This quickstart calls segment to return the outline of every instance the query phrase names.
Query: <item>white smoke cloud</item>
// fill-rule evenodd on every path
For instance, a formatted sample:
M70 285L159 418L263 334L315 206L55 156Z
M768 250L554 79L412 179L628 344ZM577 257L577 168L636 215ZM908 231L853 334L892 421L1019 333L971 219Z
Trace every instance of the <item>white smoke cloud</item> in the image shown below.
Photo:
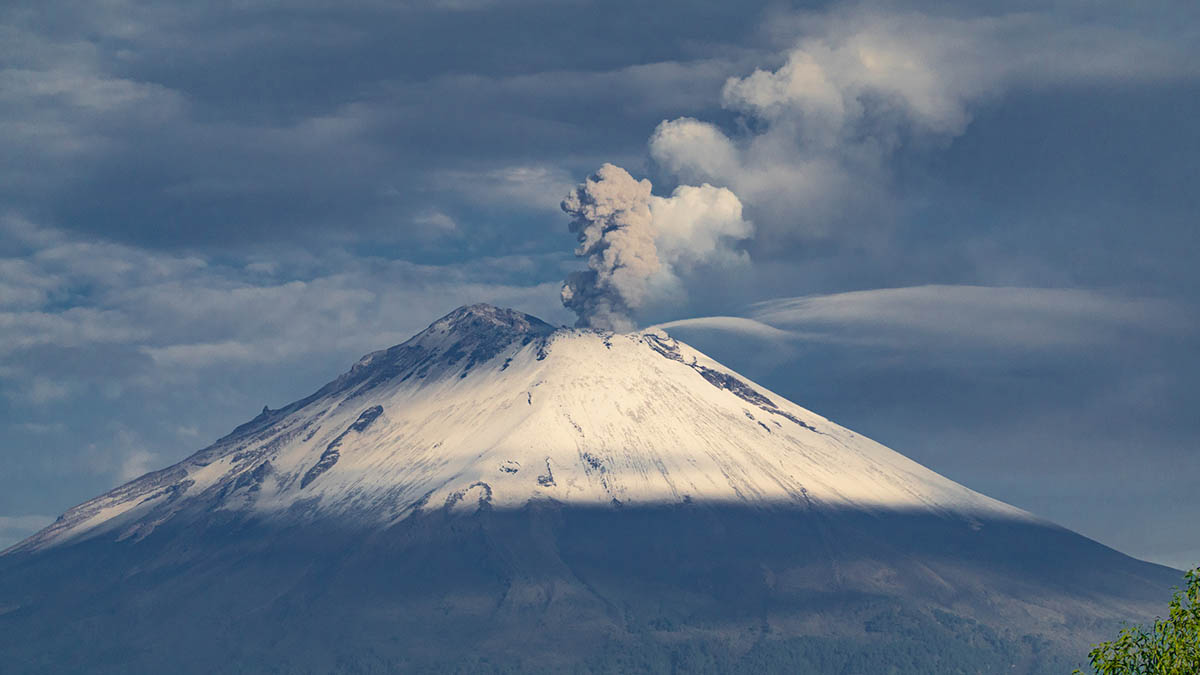
M699 186L681 185L667 198L652 196L650 203L654 233L660 259L673 274L687 273L702 265L739 263L748 260L747 254L731 247L729 242L749 238L753 233L753 226L744 219L742 203L732 191L705 183Z
M650 138L649 151L658 166L682 182L706 182L732 189L746 204L760 230L760 247L776 242L845 238L862 245L882 241L900 200L892 185L891 159L906 147L943 143L966 132L975 106L1011 87L1052 87L1064 82L1103 81L1174 77L1194 70L1193 60L1182 59L1168 47L1132 33L1117 35L1099 26L1065 28L1031 14L958 18L853 9L825 14L802 14L781 29L800 35L779 66L728 79L722 91L721 106L743 115L743 123L727 132L713 124L686 116L662 122Z
M732 191L707 184L698 186L680 185L669 197L654 196L650 180L635 180L626 170L607 163L569 194L560 206L571 217L570 230L580 241L575 255L587 258L588 270L572 272L561 287L562 304L579 315L577 326L627 332L636 326L632 315L650 300L665 294L678 293L682 286L680 275L690 273L703 265L733 265L748 259L745 253L734 250L731 242L749 237L754 229L742 216L742 203Z
M713 124L687 117L665 121L657 127L650 141L651 154L659 164L674 174L689 180L735 175L742 171L741 153L732 140Z
M953 77L941 65L947 61L936 35L928 42L918 39L919 33L900 33L901 39L884 27L872 24L827 30L827 35L800 41L777 70L756 70L744 77L728 79L722 93L722 106L745 115L754 131L731 137L714 124L686 117L662 122L650 138L650 155L660 166L683 181L704 181L729 187L755 208L755 215L777 239L821 239L852 232L865 239L864 225L881 222L886 214L888 183L887 161L906 137L951 137L964 131L969 118L966 106L993 78Z
M626 332L634 327L630 313L644 302L650 279L661 267L654 241L650 208L651 184L648 180L635 180L625 169L606 163L596 173L581 184L562 202L562 209L574 218L569 226L580 242L574 253L578 256L588 258L588 270L571 273L562 285L562 304L579 315L578 325Z

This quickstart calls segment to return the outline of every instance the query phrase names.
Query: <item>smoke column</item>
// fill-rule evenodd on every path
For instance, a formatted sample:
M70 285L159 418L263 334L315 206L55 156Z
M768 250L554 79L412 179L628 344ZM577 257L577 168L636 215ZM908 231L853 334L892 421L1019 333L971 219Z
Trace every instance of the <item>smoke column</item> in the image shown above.
M611 164L605 164L565 198L560 207L573 218L569 227L580 242L574 254L587 258L588 270L571 273L564 282L561 292L562 303L578 315L577 326L627 332L635 327L631 313L642 305L648 294L649 280L662 269L655 243L651 205L651 183L647 180L636 181L626 170Z
M577 326L624 332L635 329L634 314L650 300L684 301L686 281L697 269L733 268L750 263L747 253L736 248L736 242L753 236L754 227L742 217L742 203L731 190L705 183L699 186L679 185L668 198L653 195L649 180L637 180L617 165L605 164L567 196L560 206L572 219L569 228L579 242L574 254L587 259L587 270L570 273L561 290L562 303L578 315Z

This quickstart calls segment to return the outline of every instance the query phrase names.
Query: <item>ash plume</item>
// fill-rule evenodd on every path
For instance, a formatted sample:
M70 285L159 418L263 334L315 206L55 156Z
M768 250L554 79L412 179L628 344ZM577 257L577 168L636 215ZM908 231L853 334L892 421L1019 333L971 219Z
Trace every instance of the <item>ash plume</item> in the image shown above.
M587 258L587 270L570 273L561 290L562 303L579 316L576 326L626 332L636 327L633 315L648 302L668 296L679 301L685 296L683 276L702 266L730 266L748 263L746 252L734 249L733 242L750 237L754 229L742 216L742 203L732 191L707 184L678 186L669 197L654 196L650 180L635 180L625 169L607 163L569 194L560 207L573 218L569 227L580 242L575 255Z
M569 227L580 242L574 254L587 258L588 270L571 272L561 288L562 303L578 315L577 326L627 332L635 327L631 313L642 305L646 298L650 280L661 268L654 236L651 208L651 183L647 180L636 181L626 170L611 164L605 164L565 198L561 209L573 217Z

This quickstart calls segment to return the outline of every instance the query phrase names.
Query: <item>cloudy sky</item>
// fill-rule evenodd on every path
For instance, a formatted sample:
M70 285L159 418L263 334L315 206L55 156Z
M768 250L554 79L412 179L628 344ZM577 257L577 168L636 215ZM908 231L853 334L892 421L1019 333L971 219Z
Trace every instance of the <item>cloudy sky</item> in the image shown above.
M559 203L606 163L635 196L644 277L582 280L576 291L614 293L622 321L659 325L776 391L982 492L1038 513L1134 555L1180 567L1200 563L1200 389L1200 121L1200 7L1192 2L959 4L953 11L920 3L661 2L276 0L198 3L121 0L13 1L0 12L0 547L38 528L68 507L148 470L179 460L258 413L309 394L370 350L398 343L459 304L483 301L522 309L559 324L577 321L559 300L562 281L586 263L573 254L591 215L561 212Z

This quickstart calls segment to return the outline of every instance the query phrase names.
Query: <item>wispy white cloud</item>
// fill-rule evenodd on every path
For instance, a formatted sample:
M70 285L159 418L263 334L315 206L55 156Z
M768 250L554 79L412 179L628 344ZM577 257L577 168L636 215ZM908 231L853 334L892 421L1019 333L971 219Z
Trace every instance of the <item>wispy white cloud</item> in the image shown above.
M43 345L66 347L108 343L125 343L146 337L146 328L129 324L127 315L120 311L90 307L70 307L61 311L0 312L0 335L5 336L0 346L0 355L10 354L18 350Z
M201 257L158 252L120 244L90 242L51 228L38 228L23 220L25 256L0 259L0 291L13 288L9 310L0 307L0 358L6 359L4 377L27 383L21 396L38 403L62 399L75 389L67 372L57 381L27 369L19 355L36 348L129 348L148 357L143 365L186 369L222 364L277 364L309 355L366 351L399 342L421 327L420 323L460 304L488 300L525 307L553 317L555 285L520 286L507 281L514 276L526 276L536 269L528 258L480 259L471 263L438 266L330 253L326 259L288 266L282 257L270 264L217 264Z
M751 318L732 316L708 316L683 319L656 324L646 328L647 332L660 329L669 331L678 328L690 330L708 330L755 337L780 342L786 342L798 339L800 335L796 332L782 329Z
M0 175L8 188L36 192L59 185L75 176L81 162L133 147L137 140L128 130L152 128L183 119L189 106L184 95L160 84L123 77L107 71L100 49L88 41L64 41L5 26L0 29L0 40L11 46L0 60L7 65L0 69L0 148L7 157L20 157L20 162L0 162Z
M512 208L544 211L556 214L561 213L559 206L562 199L574 185L574 180L567 170L555 166L530 164L473 170L459 169L449 169L435 172L430 180L432 188L453 193L473 203Z
M422 212L416 215L412 221L428 229L425 231L433 235L442 235L458 232L459 226L452 216L440 210L435 209L431 209Z
M751 316L759 321L786 329L804 330L808 336L821 335L832 341L900 347L926 347L933 343L974 347L1032 349L1062 349L1107 343L1130 333L1153 335L1187 332L1195 328L1182 309L1164 300L1127 297L1093 290L933 285L915 287L882 289L774 300L760 303L752 307Z
M878 289L833 294L776 299L753 304L744 317L722 316L691 318L659 324L657 328L724 332L791 344L830 344L925 353L936 360L939 350L975 353L1009 351L1062 353L1114 344L1134 336L1166 338L1194 335L1200 328L1200 319L1183 307L1161 299L1137 298L1094 290L932 285L913 287ZM912 356L915 366L922 357Z
M58 401L66 398L70 395L71 389L63 383L41 376L35 376L30 383L27 392L28 399L35 404L43 404Z
M32 434L43 435L61 433L67 429L66 425L61 422L47 423L26 422L14 425L22 431L27 432Z
M143 448L127 448L115 476L121 481L128 481L138 477L144 475L162 464L162 459L155 454Z

